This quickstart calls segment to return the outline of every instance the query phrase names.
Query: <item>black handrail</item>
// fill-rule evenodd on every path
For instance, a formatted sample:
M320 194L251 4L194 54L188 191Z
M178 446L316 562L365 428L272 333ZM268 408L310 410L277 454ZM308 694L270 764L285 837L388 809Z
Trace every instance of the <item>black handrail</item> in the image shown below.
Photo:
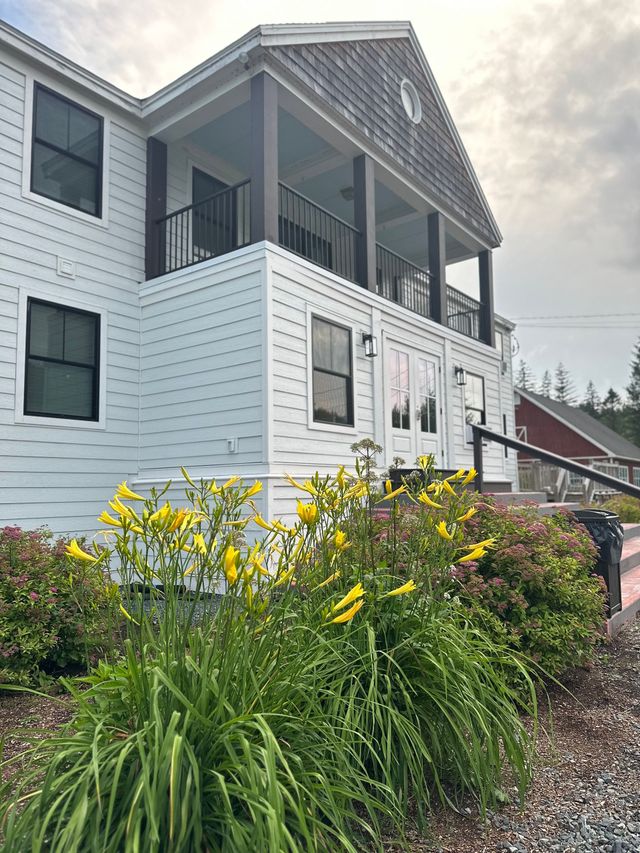
M378 294L425 317L430 317L430 273L426 270L417 266L379 243L376 243L376 267L377 289Z
M566 459L551 452L519 440L494 431L483 425L472 424L474 464L477 473L475 481L475 489L481 492L483 488L483 438L497 443L509 448L527 453L532 456L594 481L613 488L619 492L627 494L633 497L640 498L640 487L631 484L592 469L575 461Z

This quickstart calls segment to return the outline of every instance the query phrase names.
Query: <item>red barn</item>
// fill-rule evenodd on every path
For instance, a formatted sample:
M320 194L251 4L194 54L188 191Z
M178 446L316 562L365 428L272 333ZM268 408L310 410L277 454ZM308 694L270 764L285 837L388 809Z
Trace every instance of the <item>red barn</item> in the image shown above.
M515 417L517 437L530 444L590 466L595 465L615 477L640 486L640 449L629 441L582 410L518 387L515 391ZM519 462L525 462L530 459L525 453L518 453Z

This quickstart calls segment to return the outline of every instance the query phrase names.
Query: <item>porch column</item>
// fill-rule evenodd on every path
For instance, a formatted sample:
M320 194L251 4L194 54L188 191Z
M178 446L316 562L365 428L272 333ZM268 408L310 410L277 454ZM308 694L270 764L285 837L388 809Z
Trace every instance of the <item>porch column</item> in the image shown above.
M357 240L356 253L356 279L359 284L371 291L376 292L377 288L376 257L375 187L375 165L373 160L367 153L354 158L353 165L354 195L354 220L355 226L359 233Z
M479 270L479 292L481 305L479 323L480 339L490 346L495 348L495 325L494 306L493 285L492 254L491 250L483 250L478 254Z
M277 81L264 71L251 78L251 190L250 237L251 243L266 241L278 244L278 106Z
M428 252L428 264L430 275L430 313L431 319L444 326L448 325L446 269L445 221L443 215L437 211L428 215L427 222Z
M166 215L167 184L167 145L155 137L149 137L147 141L146 207L145 222L145 278L148 280L164 273L165 233L163 229L157 226L157 220Z

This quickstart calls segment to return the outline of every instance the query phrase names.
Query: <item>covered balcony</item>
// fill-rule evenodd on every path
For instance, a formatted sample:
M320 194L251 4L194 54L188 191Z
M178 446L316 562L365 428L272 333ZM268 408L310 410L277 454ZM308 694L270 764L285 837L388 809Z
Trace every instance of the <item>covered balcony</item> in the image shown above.
M175 129L163 139L151 138L148 147L150 188L147 225L147 274L149 278L170 273L265 239L424 317L493 346L494 341L491 252L411 188L293 96L264 71L233 91L235 95L185 124L189 131ZM477 298L447 284L447 266L477 257L478 275Z

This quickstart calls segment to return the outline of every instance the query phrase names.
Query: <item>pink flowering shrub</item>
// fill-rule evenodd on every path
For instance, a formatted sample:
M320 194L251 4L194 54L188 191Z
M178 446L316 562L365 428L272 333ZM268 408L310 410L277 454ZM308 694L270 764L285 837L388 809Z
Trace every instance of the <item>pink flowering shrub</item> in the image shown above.
M109 640L117 594L100 569L91 564L69 560L65 555L65 540L53 542L49 533L43 530L28 531L9 526L0 529L0 683L27 684L36 680L40 672L52 672L59 668L87 663Z
M454 584L462 598L476 608L479 615L487 614L487 624L500 622L500 631L515 648L525 653L551 675L558 675L569 668L589 661L596 643L601 636L605 618L605 588L602 579L593 574L598 553L586 529L566 513L542 517L531 507L501 506L483 497L478 514L468 522L469 534L477 540L496 537L495 547L478 561L456 566L453 570Z

